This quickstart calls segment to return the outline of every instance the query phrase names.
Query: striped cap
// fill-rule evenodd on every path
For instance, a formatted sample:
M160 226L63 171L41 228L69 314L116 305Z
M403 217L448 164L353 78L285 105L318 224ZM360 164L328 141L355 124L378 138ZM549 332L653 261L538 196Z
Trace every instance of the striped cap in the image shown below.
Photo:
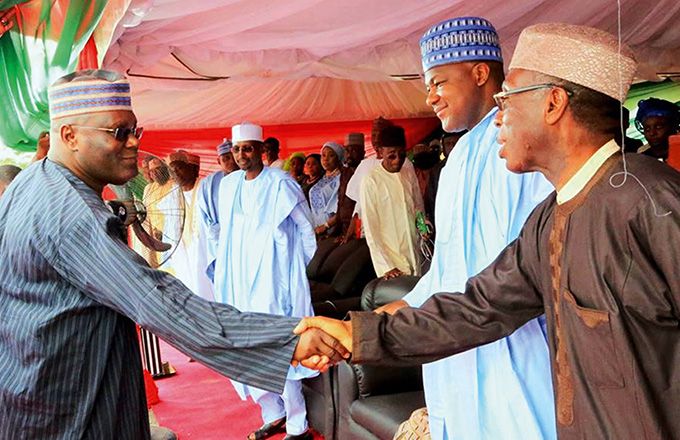
M130 85L128 81L123 75L116 72L101 70L86 70L72 73L61 78L48 88L48 95L51 120L71 116L98 112L122 110L132 111Z
M420 40L423 72L440 65L473 61L492 61L503 62L499 40L496 30L488 20L478 17L461 17L443 21L431 27Z

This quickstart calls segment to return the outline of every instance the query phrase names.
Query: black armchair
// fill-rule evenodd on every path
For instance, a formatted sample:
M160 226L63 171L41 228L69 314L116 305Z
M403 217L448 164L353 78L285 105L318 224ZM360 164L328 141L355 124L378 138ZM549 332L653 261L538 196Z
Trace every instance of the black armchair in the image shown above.
M342 440L356 439L391 440L400 424L407 419L414 410L425 406L421 371L420 367L380 367L355 365L343 363L337 366L338 386L338 410L337 439Z

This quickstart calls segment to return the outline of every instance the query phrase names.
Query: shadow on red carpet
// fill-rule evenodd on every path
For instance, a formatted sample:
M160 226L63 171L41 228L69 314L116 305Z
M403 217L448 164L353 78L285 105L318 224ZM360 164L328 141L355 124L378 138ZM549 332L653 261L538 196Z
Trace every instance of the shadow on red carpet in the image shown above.
M236 393L228 379L197 362L189 362L187 356L162 342L161 349L163 361L168 361L178 370L174 376L156 380L159 391L160 402L154 405L152 409L160 425L169 428L176 432L180 440L194 439L199 440L245 440L247 435L262 424L259 408L252 400L242 401ZM280 440L286 435L278 434L269 439ZM316 434L313 440L323 440L323 436Z

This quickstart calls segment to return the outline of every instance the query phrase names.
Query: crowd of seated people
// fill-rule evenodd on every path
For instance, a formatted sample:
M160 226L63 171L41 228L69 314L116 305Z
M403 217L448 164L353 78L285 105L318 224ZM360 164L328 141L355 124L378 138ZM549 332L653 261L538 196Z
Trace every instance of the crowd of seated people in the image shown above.
M309 207L318 249L306 270L312 286L312 297L326 303L335 296L359 296L367 282L377 277L390 278L404 274L420 276L423 267L416 224L416 213L421 212L429 225L431 216L424 211L423 195L433 198L437 187L430 184L430 174L437 171L440 161L439 139L427 145L426 152L414 151L413 160L408 158L404 129L383 118L374 121L371 137L372 152L366 157L366 141L364 133L348 133L343 144L329 140L317 152L306 155L296 152L287 157L280 157L280 141L272 136L263 141L263 163L287 173L301 187ZM222 177L238 169L231 152L231 142L227 138L217 146L217 160L220 170L204 178L199 177L201 157L180 149L164 158L148 155L142 159L140 181L147 183L140 195L144 203L153 200L155 206L149 216L159 235L172 236L177 225L171 225L173 219L161 217L163 211L171 212L181 200L185 213L185 221L178 247L169 259L157 252L151 252L132 239L134 247L155 267L165 260L164 267L205 298L212 299L213 293L210 287L216 251L207 238L217 239L219 234L217 207L217 194ZM375 183L380 177L393 178L391 183ZM388 137L390 145L381 145L381 137ZM333 304L332 312L345 313ZM349 308L358 307L358 300L350 303ZM387 151L390 157L384 162L382 154ZM383 164L394 163L390 171ZM390 214L390 228L385 227Z

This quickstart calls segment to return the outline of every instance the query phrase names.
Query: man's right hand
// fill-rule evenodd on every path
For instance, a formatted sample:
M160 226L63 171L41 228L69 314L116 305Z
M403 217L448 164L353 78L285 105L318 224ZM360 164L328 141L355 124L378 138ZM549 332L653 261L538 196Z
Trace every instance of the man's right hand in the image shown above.
M405 307L409 307L409 305L406 301L402 300L398 300L391 302L375 309L374 312L378 314L382 313L386 313L392 315L400 309Z
M306 367L324 371L328 369L328 366L335 364L349 357L349 351L337 339L321 330L316 328L310 328L303 332L298 332L299 325L295 328L295 333L300 335L300 339L296 347L291 364L296 367L299 362Z

